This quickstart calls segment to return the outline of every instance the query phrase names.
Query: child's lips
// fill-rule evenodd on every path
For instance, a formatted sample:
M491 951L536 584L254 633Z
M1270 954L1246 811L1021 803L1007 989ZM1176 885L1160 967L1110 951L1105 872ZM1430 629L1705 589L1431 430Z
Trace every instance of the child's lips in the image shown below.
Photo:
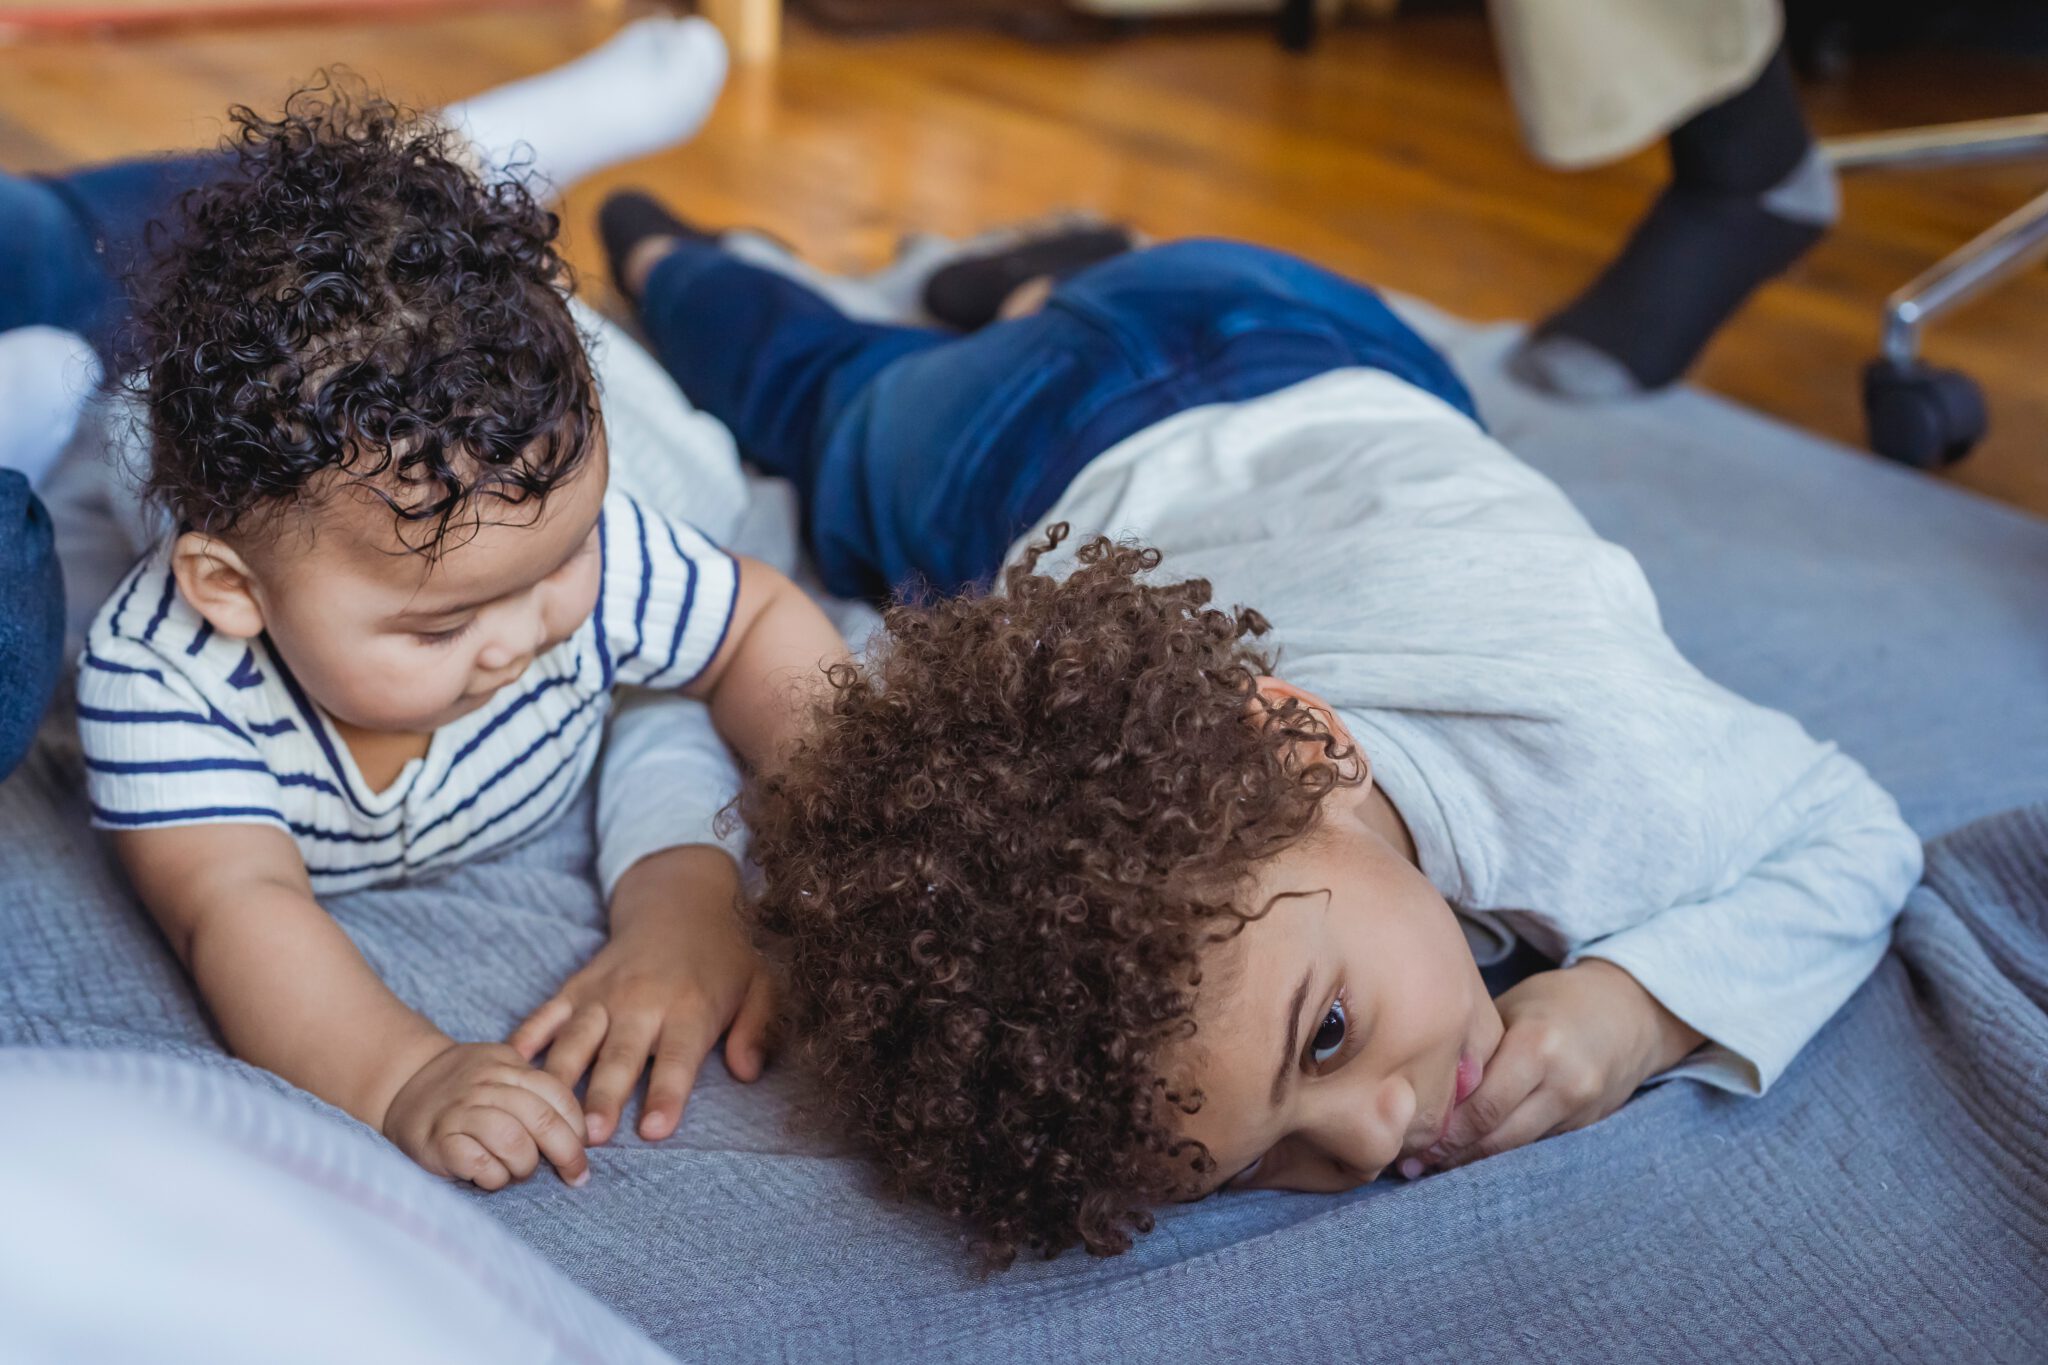
M1483 1065L1468 1052L1461 1051L1455 1072L1452 1098L1446 1106L1433 1142L1420 1154L1403 1157L1396 1165L1396 1172L1406 1179L1416 1179L1433 1168L1434 1154L1439 1153L1448 1134L1454 1112L1477 1088L1483 1078Z
M1483 1078L1484 1066L1468 1052L1461 1052L1455 1076L1453 1108L1462 1103L1477 1089Z

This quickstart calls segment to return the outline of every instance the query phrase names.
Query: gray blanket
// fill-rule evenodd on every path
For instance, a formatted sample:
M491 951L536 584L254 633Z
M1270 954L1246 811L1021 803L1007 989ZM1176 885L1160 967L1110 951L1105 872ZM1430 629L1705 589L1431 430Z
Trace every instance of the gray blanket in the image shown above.
M655 1148L628 1139L595 1153L595 1179L582 1191L545 1179L481 1200L489 1211L682 1359L1144 1358L1439 1359L2043 1360L2048 1354L2048 804L1990 819L1936 842L1889 959L1767 1098L1749 1102L1681 1083L1646 1093L1602 1125L1442 1176L1335 1197L1244 1193L1169 1212L1134 1254L1108 1263L1070 1256L978 1282L951 1227L872 1197L860 1165L784 1124L789 1076L751 1091L710 1075L680 1138ZM0 796L0 1045L115 1047L183 1054L295 1091L220 1055L173 962L84 834L74 753L54 742ZM343 898L334 911L386 978L458 1037L500 1034L599 942L586 805L539 844L428 884Z
M2048 652L2036 606L2048 581L2048 526L1876 467L1694 394L1599 420L1524 404L1486 379L1498 336L1455 334L1498 431L1572 490L1603 530L1638 550L1662 596L1674 636L1707 671L1842 741L1893 788L1923 834L2023 801L2032 805L1941 839L1883 967L1766 1099L1746 1102L1679 1083L1646 1094L1597 1127L1442 1176L1335 1197L1240 1193L1169 1212L1132 1255L1104 1263L1072 1255L979 1282L954 1227L875 1197L860 1163L788 1125L793 1075L742 1088L711 1067L678 1137L653 1147L627 1136L594 1153L595 1179L580 1191L547 1179L478 1200L568 1274L683 1359L1442 1359L2043 1360L2048 1342ZM86 828L75 747L60 709L30 765L0 788L0 1045L134 1049L190 1056L315 1102L222 1056L181 974ZM337 900L334 912L388 982L457 1037L498 1038L600 942L587 801L535 844L441 879Z

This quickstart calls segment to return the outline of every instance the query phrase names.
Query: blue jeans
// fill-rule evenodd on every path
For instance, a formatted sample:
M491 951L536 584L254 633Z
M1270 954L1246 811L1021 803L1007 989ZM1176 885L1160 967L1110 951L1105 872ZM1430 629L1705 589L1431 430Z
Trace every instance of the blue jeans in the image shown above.
M151 226L170 212L180 194L209 180L229 164L216 154L134 160L52 177L20 177L0 173L0 331L39 323L77 332L92 342L112 373L119 373L118 336L131 311L126 275L147 258Z
M1472 400L1445 360L1363 286L1282 253L1238 243L1196 240L1163 245L1103 262L1057 285L1042 311L967 335L853 321L804 286L701 242L686 242L652 272L640 307L659 357L693 402L729 426L747 458L798 486L808 539L827 587L842 595L875 597L919 587L944 592L990 581L1014 539L1046 514L1086 463L1122 440L1192 406L1255 398L1340 367L1384 369L1473 414Z
M39 323L78 332L93 342L111 374L120 371L118 332L130 313L126 274L144 258L150 223L166 214L179 194L220 171L219 157L201 156L124 163L59 177L29 178L0 174L0 331ZM47 513L21 474L0 468L0 779L13 770L29 746L59 672L64 622L62 587Z
M29 747L59 673L64 626L62 585L47 514L20 473L0 468L0 779L12 771Z

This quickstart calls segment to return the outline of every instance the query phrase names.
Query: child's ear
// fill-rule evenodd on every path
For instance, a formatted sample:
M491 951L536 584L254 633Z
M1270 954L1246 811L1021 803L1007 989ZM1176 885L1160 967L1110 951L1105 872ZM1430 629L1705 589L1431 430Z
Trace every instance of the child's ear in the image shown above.
M201 532L180 533L172 549L172 569L181 594L222 635L244 639L261 634L266 623L255 590L254 576L244 558L224 541Z
M1348 761L1356 764L1360 786L1370 784L1372 776L1370 758L1357 743L1335 708L1315 694L1278 678L1268 675L1259 677L1257 685L1259 695L1269 703L1276 703L1292 698L1317 715L1336 739L1350 752Z

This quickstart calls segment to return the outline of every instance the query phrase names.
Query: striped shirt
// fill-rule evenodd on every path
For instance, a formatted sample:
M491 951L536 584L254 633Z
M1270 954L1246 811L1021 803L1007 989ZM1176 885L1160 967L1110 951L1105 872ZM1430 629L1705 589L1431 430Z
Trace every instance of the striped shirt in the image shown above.
M737 563L688 524L668 518L614 488L599 518L600 589L591 619L478 709L433 734L427 750L382 791L371 791L331 722L305 694L266 639L219 636L176 590L167 539L133 568L93 622L80 663L78 715L95 825L115 829L221 823L265 823L290 833L304 856L315 893L326 895L391 881L502 849L545 827L573 799L596 760L613 686L685 688L710 664L729 628L738 586Z

